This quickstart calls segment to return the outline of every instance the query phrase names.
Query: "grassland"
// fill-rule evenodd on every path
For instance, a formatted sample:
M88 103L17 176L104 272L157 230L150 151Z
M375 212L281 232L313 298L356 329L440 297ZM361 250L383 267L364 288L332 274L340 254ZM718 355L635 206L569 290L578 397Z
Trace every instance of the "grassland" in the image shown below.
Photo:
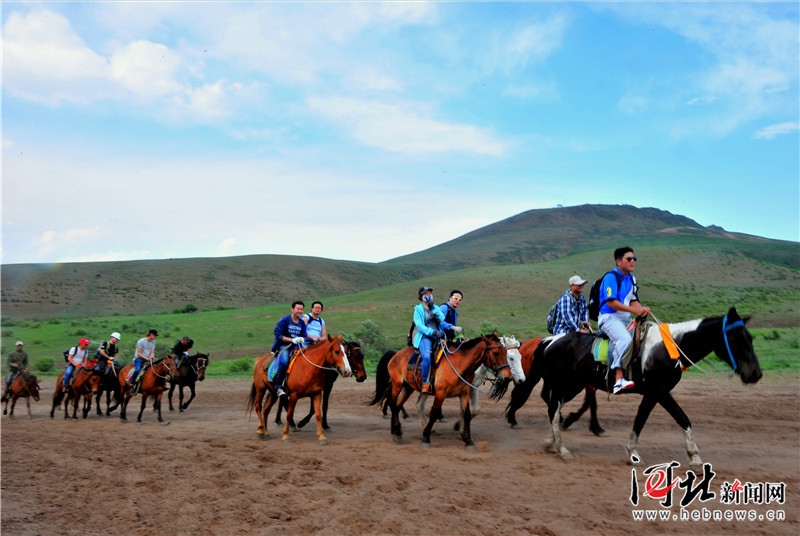
M383 350L404 345L418 286L424 284L435 287L437 299L443 302L451 288L460 288L464 293L459 322L472 337L493 327L522 339L544 335L546 311L566 287L567 278L575 272L593 280L608 268L608 252L591 252L540 263L464 269L325 299L325 317L332 333L344 332L348 337L361 339L367 348L371 371ZM754 345L765 369L796 374L800 369L800 272L793 268L740 255L694 247L637 247L639 262L636 273L641 289L640 296L660 320L670 322L721 314L734 304L741 314L752 315L750 328L755 337ZM113 331L122 332L122 360L130 361L136 341L152 327L159 329L158 352L166 352L184 333L196 340L195 349L212 354L211 374L250 373L247 359L267 353L273 338L272 331L278 319L289 312L288 302L248 308L203 309L191 314L177 313L124 314L124 309L112 315L71 317L3 317L2 354L4 361L17 339L22 339L33 362L40 357L53 357L58 370L62 369L61 353L83 336L93 341L92 350ZM302 294L309 304L317 296Z

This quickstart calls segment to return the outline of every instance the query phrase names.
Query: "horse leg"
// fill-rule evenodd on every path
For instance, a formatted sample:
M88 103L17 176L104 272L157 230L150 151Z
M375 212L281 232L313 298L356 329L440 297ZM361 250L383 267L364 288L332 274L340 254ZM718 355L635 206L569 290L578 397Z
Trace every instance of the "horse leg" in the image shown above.
M520 409L527 401L534 387L537 382L532 381L529 377L528 380L515 386L512 390L508 407L506 409L506 418L512 429L519 429L520 427L516 419L516 411ZM544 387L541 396L548 403L549 388ZM545 389L548 389L546 393Z
M601 427L597 418L597 411L596 392L592 387L587 387L585 391L585 396L583 404L578 411L570 413L563 421L562 428L566 429L574 423L577 422L588 408L590 411L590 423L589 427L593 434L599 437L607 436L606 431Z
M141 423L141 418L144 411L146 407L146 402L148 397L140 388L140 392L142 397L142 400L141 404L140 411L137 418L137 423Z
M285 443L291 443L292 441L289 436L290 426L290 420L293 416L294 411L297 401L296 395L293 391L289 396L288 407L286 411L286 421L284 425L282 440Z
M423 436L421 446L421 448L426 449L430 448L430 437L435 423L441 415L441 409L444 399L437 395L434 396L434 401L431 408L427 424L423 430Z
M12 419L14 418L14 410L15 406L18 396L16 395L12 395L11 399L11 408L9 418ZM30 405L29 400L26 396L26 400L28 401L28 409L30 415ZM6 407L8 403L8 401L7 400L6 403Z
M101 398L103 393L103 389L99 389L97 394L96 397L96 409L98 417L103 415L101 408ZM107 399L107 407L108 405L108 397Z
M416 407L421 428L424 431L428 423L428 416L425 412L425 407L429 394L425 393L420 393L416 405Z
M312 396L312 402L314 410L316 416L317 426L318 443L321 445L328 445L328 440L324 434L322 406L322 401L323 395L319 393Z
M461 429L460 433L463 441L465 442L465 446L468 451L473 451L477 450L471 437L471 422L472 416L470 404L471 393L462 395L461 400Z
M669 392L661 394L658 402L673 418L682 429L684 433L687 454L689 458L689 466L697 475L703 472L703 463L699 453L699 449L694 439L690 421L688 417Z
M157 409L158 419L160 425L168 425L170 421L164 421L162 417L161 408L161 402L163 394L163 389L156 394L153 395L155 399L155 405Z
M170 387L168 393L168 401L169 411L174 413L174 409L172 401L172 396L175 389L175 384L174 382L170 382Z
M30 403L30 398L32 397L26 396L26 402L29 418L31 419L33 418L32 415ZM13 413L13 405L12 407L12 415Z
M269 434L267 429L268 417L270 411L272 407L276 402L277 394L271 391L267 391L267 400L263 408L263 421L264 427L263 434L262 438L269 438Z
M395 443L400 443L402 440L402 430L399 418L399 409L408 398L412 391L408 386L402 383L396 386L393 381L392 390L389 400L389 405L392 413L391 422L391 433Z
M638 439L643 428L652 410L658 401L657 395L650 393L645 393L639 406L634 422L634 426L626 446L628 463L635 466L643 465L643 461L638 451Z
M192 401L195 397L196 396L195 389L195 384L194 382L187 385L190 391L190 396L187 402L183 405L182 406L182 410L186 410L189 406ZM181 388L181 395L182 393L182 386Z
M324 388L323 386L322 401L322 425L323 429L328 430L329 428L327 420L328 403L333 384L337 378L335 376L332 381L326 381Z
M574 459L564 445L561 437L560 422L560 411L563 404L561 401L561 395L557 396L555 391L551 391L550 400L548 407L548 413L550 420L552 439L552 448L565 461Z
M276 411L276 416L274 421L278 426L283 424L281 417L281 413L283 410L288 408L288 399L282 399L278 398L278 405Z

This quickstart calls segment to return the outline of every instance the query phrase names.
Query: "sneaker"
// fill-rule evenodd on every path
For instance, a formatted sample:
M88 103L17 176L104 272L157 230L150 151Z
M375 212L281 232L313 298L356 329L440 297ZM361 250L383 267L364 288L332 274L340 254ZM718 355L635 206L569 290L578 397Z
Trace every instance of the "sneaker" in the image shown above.
M624 378L620 378L615 384L613 388L613 394L617 394L624 390L630 389L634 387L635 383Z
M278 387L277 394L278 396L282 396L286 395L286 394L282 387Z

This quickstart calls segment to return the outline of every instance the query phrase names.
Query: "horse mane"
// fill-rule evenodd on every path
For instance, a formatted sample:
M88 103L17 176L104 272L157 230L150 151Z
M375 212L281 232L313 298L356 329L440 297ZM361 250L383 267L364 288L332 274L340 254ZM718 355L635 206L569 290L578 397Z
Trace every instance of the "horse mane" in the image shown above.
M462 343L457 345L457 349L466 350L473 348L483 341L483 337L479 337L470 339Z

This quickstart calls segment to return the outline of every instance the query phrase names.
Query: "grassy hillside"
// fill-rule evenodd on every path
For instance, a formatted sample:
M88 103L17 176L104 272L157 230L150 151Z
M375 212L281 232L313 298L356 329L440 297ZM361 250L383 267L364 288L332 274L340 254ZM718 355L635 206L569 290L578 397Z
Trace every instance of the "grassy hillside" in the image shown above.
M236 257L42 265L3 265L0 297L4 315L16 318L89 316L108 315L117 312L153 313L179 310L190 304L201 309L247 308L290 301L300 297L311 300L335 297L468 268L523 265L587 254L598 260L593 269L600 272L611 262L611 251L620 244L629 244L636 248L667 248L680 258L684 249L707 251L729 256L732 262L742 256L770 266L775 264L800 270L800 244L730 233L718 228L706 228L687 218L656 209L603 205L578 206L529 211L480 229L430 249L377 264L295 256L259 255Z
M610 265L609 252L576 255L541 263L494 267L471 268L326 299L325 317L332 331L363 337L365 320L379 327L379 340L368 349L373 357L385 347L396 348L404 345L418 286L422 284L433 285L438 302L444 301L450 289L459 287L466 297L460 308L460 323L471 337L478 335L489 325L496 326L503 333L512 333L521 339L545 335L545 316L550 306L567 286L567 278L575 272L591 280L601 275ZM639 260L636 273L641 287L641 298L661 320L670 322L725 313L731 305L736 305L740 313L754 316L750 325L756 335L756 349L762 359L769 359L777 368L797 370L800 331L800 271L784 266L702 248L679 247L643 247L636 250ZM2 334L2 354L5 359L16 339L21 338L32 357L56 356L83 335L98 344L114 329L123 332L122 351L127 358L132 357L135 341L151 327L159 329L158 349L166 352L182 334L195 338L197 350L212 353L215 360L263 355L272 343L272 330L278 319L289 312L288 299L285 303L235 310L206 310L193 314L122 314L86 318L26 320L5 316Z

